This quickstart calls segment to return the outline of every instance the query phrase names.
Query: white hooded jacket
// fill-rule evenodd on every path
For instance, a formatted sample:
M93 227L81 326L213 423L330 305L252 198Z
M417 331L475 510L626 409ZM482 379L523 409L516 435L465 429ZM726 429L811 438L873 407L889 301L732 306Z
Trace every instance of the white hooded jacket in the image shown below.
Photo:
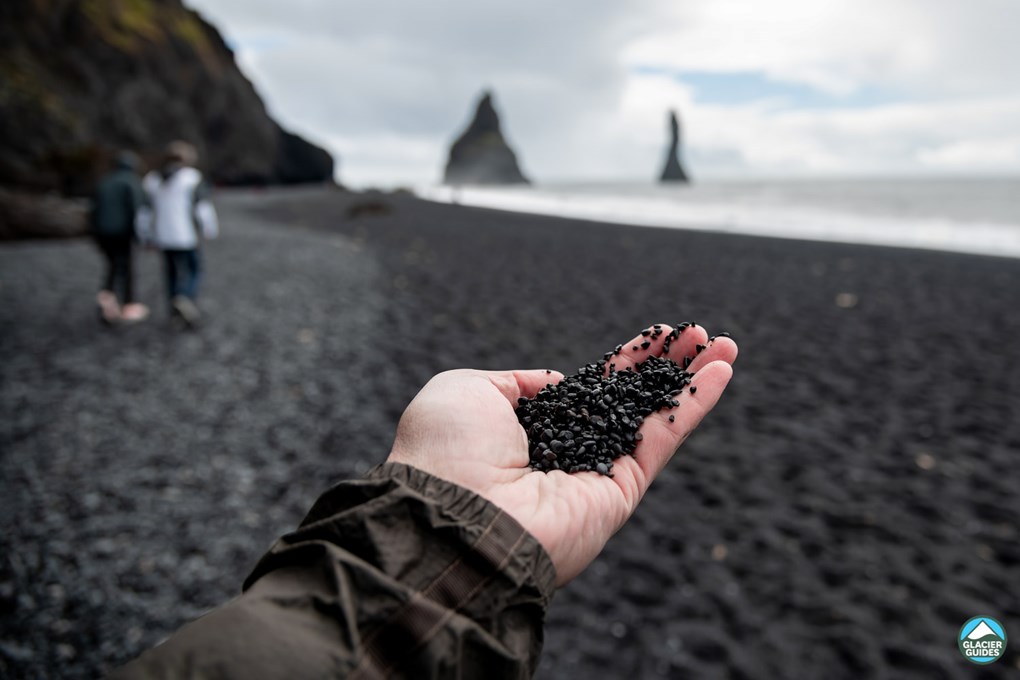
M159 172L151 172L143 179L143 186L149 202L148 207L140 212L137 222L137 230L141 240L153 243L161 249L178 250L191 250L198 247L200 234L203 239L212 239L218 235L218 218L212 203L200 195L199 188L202 182L202 174L195 168L182 166L165 177Z

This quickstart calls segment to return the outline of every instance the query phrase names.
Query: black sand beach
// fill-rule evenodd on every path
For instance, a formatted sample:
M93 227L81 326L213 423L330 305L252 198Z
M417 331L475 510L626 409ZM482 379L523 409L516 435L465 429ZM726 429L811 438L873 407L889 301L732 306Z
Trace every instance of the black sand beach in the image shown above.
M164 324L158 261L151 253L140 258L142 298L157 305L155 321L117 331L100 328L91 301L100 276L100 257L84 240L0 245L0 513L0 676L15 678L89 678L103 673L234 594L262 551L297 523L322 489L384 460L401 410L430 375L452 367L577 369L652 322L698 321L711 332L729 331L741 347L735 378L723 400L654 486L634 518L586 573L558 593L550 611L539 677L832 678L1006 678L1020 670L1020 260L616 226L425 203L404 195L378 198L319 189L218 195L224 235L206 249L205 326L195 333L173 332ZM988 669L971 665L957 652L956 635L965 620L980 613L998 618L1012 637L1005 657Z

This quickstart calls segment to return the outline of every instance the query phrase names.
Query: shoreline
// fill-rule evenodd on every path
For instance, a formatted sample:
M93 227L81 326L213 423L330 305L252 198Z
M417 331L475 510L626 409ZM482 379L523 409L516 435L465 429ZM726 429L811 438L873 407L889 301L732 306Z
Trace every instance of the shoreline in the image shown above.
M606 185L606 190L624 192L606 197L592 193L597 184L522 187L467 187L429 186L415 188L419 198L437 203L494 209L521 214L551 216L631 226L640 226L823 242L954 252L1001 257L1020 258L1020 223L980 220L960 220L925 214L906 216L875 214L789 201L786 205L744 202L738 194L724 204L722 196L710 200L682 200L689 188L654 185ZM626 195L627 190L634 190L639 195ZM713 190L726 184L709 185Z

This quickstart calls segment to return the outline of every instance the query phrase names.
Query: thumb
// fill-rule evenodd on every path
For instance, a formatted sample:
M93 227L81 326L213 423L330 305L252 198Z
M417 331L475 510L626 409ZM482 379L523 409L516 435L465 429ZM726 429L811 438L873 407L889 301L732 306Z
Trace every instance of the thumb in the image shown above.
M550 384L555 384L564 378L562 373L547 369L535 369L533 370L490 371L480 371L503 395L516 408L520 398L533 398L541 389Z

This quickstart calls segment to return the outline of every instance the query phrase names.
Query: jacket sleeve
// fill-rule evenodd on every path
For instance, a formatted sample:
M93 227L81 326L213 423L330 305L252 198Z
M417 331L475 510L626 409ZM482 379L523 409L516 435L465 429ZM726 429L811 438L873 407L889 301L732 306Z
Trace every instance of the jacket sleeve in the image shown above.
M210 199L211 191L207 183L203 181L196 186L193 198L193 216L202 239L210 240L218 237L219 231L218 215Z
M143 178L141 186L140 206L135 216L135 234L142 243L155 242L154 223L154 215L151 196L156 181L154 173L149 173Z
M196 204L194 213L200 229L202 238L208 240L217 238L219 233L218 217L214 207L211 202L207 200L203 200Z
M238 598L178 631L170 639L114 673L111 678L485 678L528 678L534 671L542 645L542 622L555 585L554 567L539 543L505 512L472 492L406 465L386 464L373 469L364 479L341 483L320 497L297 531L283 537L257 564Z
M143 207L144 201L144 192L142 188L141 181L132 173L126 184L126 214L129 216L132 226L136 220L139 210Z

